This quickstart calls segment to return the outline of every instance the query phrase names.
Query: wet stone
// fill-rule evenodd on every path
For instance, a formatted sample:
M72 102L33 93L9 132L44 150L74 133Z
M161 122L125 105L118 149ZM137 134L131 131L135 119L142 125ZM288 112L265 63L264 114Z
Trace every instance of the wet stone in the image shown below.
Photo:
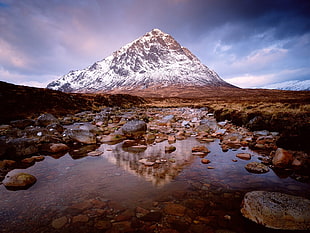
M33 185L38 180L33 175L25 173L19 173L11 176L7 176L3 182L4 185L7 189L14 190L26 189Z
M210 152L209 149L204 146L195 146L192 148L192 152L198 152L209 153Z
M201 163L205 164L209 164L211 161L207 159L201 159Z
M165 146L165 152L169 153L175 151L176 149L176 147L174 146Z
M235 156L237 157L244 160L250 160L251 158L251 154L247 153L239 153Z
M269 171L269 168L265 165L261 163L257 162L251 162L249 163L245 166L245 168L246 170L252 173L265 173Z

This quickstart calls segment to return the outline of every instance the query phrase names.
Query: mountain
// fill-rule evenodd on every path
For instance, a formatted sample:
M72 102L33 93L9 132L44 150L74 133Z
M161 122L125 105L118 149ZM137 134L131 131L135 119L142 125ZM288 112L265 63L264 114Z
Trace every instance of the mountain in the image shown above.
M286 90L301 91L310 91L310 80L305 80L301 81L297 80L293 80L291 81L287 81L279 83L268 85L261 88L270 89Z
M116 51L111 55L100 61L96 62L93 65L81 70L72 71L47 85L47 88L67 92L124 92L132 90L140 91L139 90L151 89L153 90L171 86L183 87L235 87L222 80L216 73L200 62L198 58L190 52L187 48L183 47L171 36L158 29L154 29Z

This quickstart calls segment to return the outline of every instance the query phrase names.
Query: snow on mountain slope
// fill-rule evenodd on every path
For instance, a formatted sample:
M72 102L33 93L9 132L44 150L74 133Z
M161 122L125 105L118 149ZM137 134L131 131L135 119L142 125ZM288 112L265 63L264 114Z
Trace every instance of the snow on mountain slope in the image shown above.
M158 29L153 29L152 31L124 46L106 58L93 64L85 69L72 71L47 85L47 88L69 92L86 92L109 91L116 89L144 89L153 86L167 86L171 85L190 86L215 86L234 87L223 80L214 72L200 62L198 58L191 53L188 49L183 47L171 36Z
M310 80L298 81L300 80L294 80L290 81L287 81L279 83L268 85L261 88L270 89L289 90L300 91L304 90L309 91L310 91Z

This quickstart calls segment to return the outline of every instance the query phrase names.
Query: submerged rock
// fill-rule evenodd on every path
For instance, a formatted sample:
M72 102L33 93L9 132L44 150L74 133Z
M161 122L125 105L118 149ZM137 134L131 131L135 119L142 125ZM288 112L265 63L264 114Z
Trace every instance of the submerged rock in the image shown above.
M257 162L251 162L249 163L245 166L245 168L246 170L253 173L265 173L269 171L269 168L265 165L261 163Z
M33 185L37 180L36 179L33 175L25 173L19 173L11 176L7 176L5 180L3 182L4 186L8 189L13 190L26 189Z
M310 230L310 200L300 197L277 192L257 191L247 192L244 198L242 204L241 212L243 216L257 223L269 228L287 230Z

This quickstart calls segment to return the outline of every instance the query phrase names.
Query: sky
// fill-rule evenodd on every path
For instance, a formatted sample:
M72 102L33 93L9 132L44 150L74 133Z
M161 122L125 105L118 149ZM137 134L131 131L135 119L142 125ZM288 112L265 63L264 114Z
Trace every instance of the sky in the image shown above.
M240 87L249 88L260 87L275 83L292 80L310 80L310 0L304 0L0 0L0 80L16 84L40 87L44 87L50 82L55 80L73 70L83 69L95 62L103 59L124 45L134 40L155 28L158 28L174 37L182 46L186 47L198 57L202 63L218 73L224 80Z

